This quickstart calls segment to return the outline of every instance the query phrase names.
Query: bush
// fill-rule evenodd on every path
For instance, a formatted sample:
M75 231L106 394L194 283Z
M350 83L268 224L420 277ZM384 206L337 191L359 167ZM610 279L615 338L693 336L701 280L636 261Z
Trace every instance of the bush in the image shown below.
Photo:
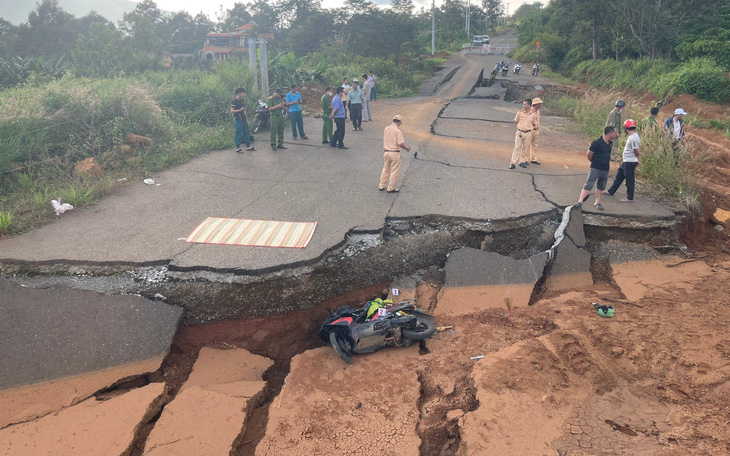
M730 81L725 74L725 70L716 63L712 58L702 57L693 59L679 66L676 70L657 79L653 86L653 92L672 94L685 93L694 95L702 99L723 103L730 101Z

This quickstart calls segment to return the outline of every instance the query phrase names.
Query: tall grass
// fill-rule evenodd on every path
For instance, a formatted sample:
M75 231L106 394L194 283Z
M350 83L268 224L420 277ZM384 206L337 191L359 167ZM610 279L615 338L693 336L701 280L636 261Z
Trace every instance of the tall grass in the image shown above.
M202 69L146 73L140 76L106 79L65 78L40 84L19 86L0 92L0 209L12 223L6 223L3 234L22 232L53 216L50 201L59 197L75 206L90 205L112 190L118 177L136 178L185 161L202 152L232 146L232 125L229 106L237 86L248 88L246 99L250 107L262 95L253 88L253 75L246 62L228 61L215 66L211 72ZM80 182L71 177L75 164L89 157L94 157L106 172L102 179ZM128 132L145 136L152 140L151 146L129 150L122 147Z

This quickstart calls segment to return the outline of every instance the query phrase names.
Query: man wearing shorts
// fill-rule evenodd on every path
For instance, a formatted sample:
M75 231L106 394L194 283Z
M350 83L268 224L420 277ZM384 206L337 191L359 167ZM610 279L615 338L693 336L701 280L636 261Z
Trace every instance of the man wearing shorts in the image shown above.
M618 132L614 126L605 126L603 135L591 143L587 152L587 157L591 164L587 180L582 190L578 202L574 203L574 207L580 208L589 194L595 184L597 188L594 207L599 210L604 209L600 202L603 190L605 190L609 173L611 156L612 144L618 137Z

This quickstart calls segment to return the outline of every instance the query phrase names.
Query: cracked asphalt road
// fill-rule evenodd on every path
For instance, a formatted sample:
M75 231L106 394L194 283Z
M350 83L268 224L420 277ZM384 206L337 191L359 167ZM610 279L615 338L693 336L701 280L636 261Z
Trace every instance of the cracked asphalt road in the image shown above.
M252 274L312 263L345 239L348 233L380 231L386 219L435 215L490 221L510 219L553 210L574 201L585 179L588 166L584 156L588 142L565 131L565 119L545 117L541 141L541 165L524 170L507 170L514 132L510 124L519 105L494 100L466 98L483 68L491 69L496 61L507 57L471 54L455 56L429 84L435 95L396 99L382 99L372 104L376 121L363 123L363 132L346 131L345 144L351 149L343 151L323 145L318 139L322 120L305 116L304 125L311 139L294 141L288 128L284 136L288 150L271 152L266 134L257 136L257 151L238 154L231 149L211 152L151 177L161 186L148 186L141 183L115 192L94 207L66 214L57 221L32 232L0 242L0 262L145 265L169 263L171 269L189 270L204 269ZM318 222L317 230L307 249L295 249L187 244L182 240L207 216ZM376 189L382 165L382 131L395 113L403 115L405 140L418 155L403 153L400 194L386 194ZM605 214L652 219L674 219L673 211L644 199L640 195L634 205L621 205L610 198L604 199ZM527 74L507 77L524 83L549 83L547 79ZM450 80L436 87L445 74L459 67Z

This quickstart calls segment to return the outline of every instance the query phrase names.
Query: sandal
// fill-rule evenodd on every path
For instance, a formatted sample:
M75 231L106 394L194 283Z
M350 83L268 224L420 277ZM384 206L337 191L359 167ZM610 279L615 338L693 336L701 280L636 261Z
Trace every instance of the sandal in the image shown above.
M599 316L606 318L609 318L614 316L614 310L613 306L609 306L601 305L600 305L596 303L593 304Z
M248 151L255 151L256 149L252 146L245 149Z

